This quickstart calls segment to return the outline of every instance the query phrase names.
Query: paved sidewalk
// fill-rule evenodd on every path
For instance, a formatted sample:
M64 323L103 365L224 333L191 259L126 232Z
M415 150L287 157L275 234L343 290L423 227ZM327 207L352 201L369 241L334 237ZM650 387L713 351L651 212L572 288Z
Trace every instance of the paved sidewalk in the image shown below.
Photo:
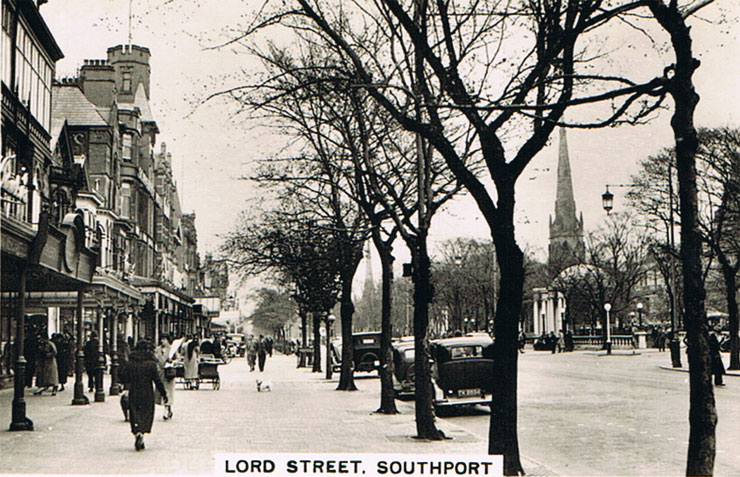
M273 383L273 392L257 393L255 374L249 373L245 360L236 358L230 365L219 367L222 382L220 390L212 390L210 384L203 384L198 391L177 390L174 405L174 420L167 422L162 420L162 409L158 407L152 434L146 436L146 451L135 452L128 423L124 422L117 397L106 396L106 403L93 403L87 406L71 406L71 386L56 396L27 396L27 414L35 422L35 432L8 432L13 389L0 391L0 451L3 457L2 471L9 473L125 474L206 474L214 471L213 455L218 452L258 453L283 452L486 454L487 440L446 421L438 421L438 425L452 440L429 442L415 439L413 403L398 403L401 414L390 416L373 413L379 404L379 379L357 376L358 392L336 392L336 382L327 382L323 375L295 368L296 358L277 355L268 360L266 371L260 377ZM524 457L524 464L529 475L554 475L543 466Z

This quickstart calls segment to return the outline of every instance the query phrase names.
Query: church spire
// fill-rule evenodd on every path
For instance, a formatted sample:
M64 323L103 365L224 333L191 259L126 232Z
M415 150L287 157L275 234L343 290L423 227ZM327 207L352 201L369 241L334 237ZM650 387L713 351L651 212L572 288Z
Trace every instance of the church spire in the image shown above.
M557 176L557 185L555 211L555 223L560 223L574 221L576 216L575 200L574 197L571 172L566 133L565 128L560 128L559 135L559 154Z
M550 238L548 263L553 268L560 270L572 264L579 263L583 258L585 248L583 238L583 220L577 216L574 195L566 133L565 128L560 128L559 137L559 152L557 176L557 184L554 221L550 216Z

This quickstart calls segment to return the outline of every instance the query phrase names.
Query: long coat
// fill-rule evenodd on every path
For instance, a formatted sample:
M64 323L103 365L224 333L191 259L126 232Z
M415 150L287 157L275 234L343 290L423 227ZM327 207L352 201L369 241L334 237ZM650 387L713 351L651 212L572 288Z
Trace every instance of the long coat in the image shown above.
M55 386L59 384L58 370L56 361L57 349L53 342L42 338L38 346L37 367L37 374L36 385L40 387Z
M721 355L720 350L719 342L717 338L713 333L709 333L708 340L710 355L712 371L713 375L721 375L725 374L725 370Z
M56 357L59 381L60 384L66 384L72 362L70 359L70 342L66 337L60 334L56 334L53 340L52 340L56 346L57 350L57 355Z
M137 350L131 353L129 361L121 364L120 379L129 386L129 417L132 433L150 433L154 417L155 402L154 395L154 386L160 394L166 395L166 391L162 381L156 360L153 353Z

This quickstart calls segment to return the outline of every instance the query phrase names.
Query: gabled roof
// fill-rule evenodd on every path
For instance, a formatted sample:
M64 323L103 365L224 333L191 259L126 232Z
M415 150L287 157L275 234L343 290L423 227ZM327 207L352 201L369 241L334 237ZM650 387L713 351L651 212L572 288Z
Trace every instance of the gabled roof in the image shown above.
M100 114L97 109L85 96L77 85L54 85L52 95L52 119L66 119L70 126L108 126L107 121Z

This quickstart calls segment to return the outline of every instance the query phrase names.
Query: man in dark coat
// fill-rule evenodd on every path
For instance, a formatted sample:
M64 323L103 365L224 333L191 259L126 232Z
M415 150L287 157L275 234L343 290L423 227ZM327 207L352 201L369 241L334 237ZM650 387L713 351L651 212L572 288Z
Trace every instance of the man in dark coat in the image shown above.
M267 346L263 335L259 335L259 339L257 343L257 354L259 371L263 373L264 369L267 353Z
M88 376L88 389L91 393L95 388L95 377L98 365L98 359L99 355L97 334L93 331L85 344L83 349L84 353L84 362L85 370Z
M714 376L714 384L717 386L724 386L723 381L723 377L725 370L723 362L721 357L718 336L722 332L716 328L714 331L709 333L708 340L712 372Z
M135 436L135 447L137 451L145 448L142 434L151 432L155 409L155 401L154 386L160 394L165 402L167 402L167 393L161 378L154 352L154 347L152 343L146 340L141 340L129 357L129 361L123 364L121 370L121 380L129 386L129 416L131 431Z

